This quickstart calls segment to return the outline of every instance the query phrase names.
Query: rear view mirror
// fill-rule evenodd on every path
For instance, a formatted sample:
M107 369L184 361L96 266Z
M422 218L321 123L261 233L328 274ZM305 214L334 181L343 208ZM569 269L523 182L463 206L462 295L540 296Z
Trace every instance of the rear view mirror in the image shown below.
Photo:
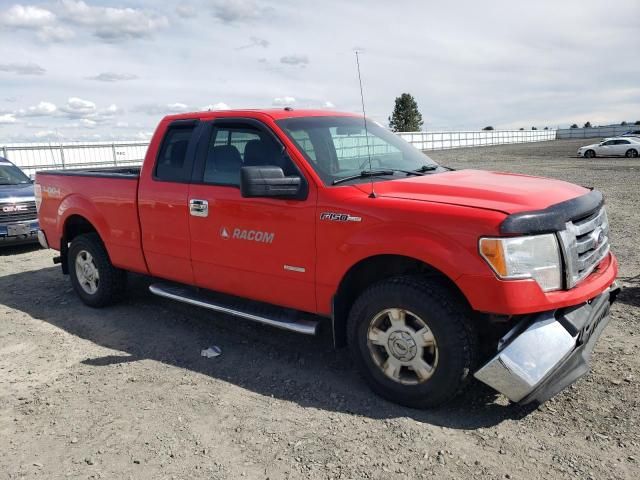
M360 127L352 127L340 126L342 127L337 127L336 131L337 135L362 135L364 134L364 130Z
M306 189L302 178L298 176L285 176L282 168L274 166L250 166L248 167L242 167L240 171L240 181L241 195L246 198L257 197L274 197L298 199L302 199L306 198Z

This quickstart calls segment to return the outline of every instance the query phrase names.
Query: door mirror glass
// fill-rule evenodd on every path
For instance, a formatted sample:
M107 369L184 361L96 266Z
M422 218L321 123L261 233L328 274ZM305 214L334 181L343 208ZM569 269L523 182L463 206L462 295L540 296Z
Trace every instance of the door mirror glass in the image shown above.
M305 199L307 193L302 180L300 176L285 176L282 168L274 166L247 166L240 169L240 186L242 197L248 198L255 197L272 197L296 199Z

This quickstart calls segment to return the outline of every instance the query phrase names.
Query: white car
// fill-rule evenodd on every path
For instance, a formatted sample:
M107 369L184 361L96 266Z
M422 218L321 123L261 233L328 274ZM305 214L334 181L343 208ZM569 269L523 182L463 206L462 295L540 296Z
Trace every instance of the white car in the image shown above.
M640 139L632 137L608 138L599 143L588 145L580 148L577 152L578 157L592 158L598 156L625 156L629 158L638 157L640 152Z

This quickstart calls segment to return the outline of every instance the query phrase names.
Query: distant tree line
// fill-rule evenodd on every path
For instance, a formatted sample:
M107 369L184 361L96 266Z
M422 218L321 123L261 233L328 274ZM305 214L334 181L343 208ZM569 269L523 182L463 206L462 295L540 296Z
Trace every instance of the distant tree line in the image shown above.
M415 99L410 93L403 93L398 97L396 97L393 111L391 115L388 119L391 130L395 132L413 132L421 130L424 122ZM593 128L591 122L587 120L581 128ZM482 128L483 131L493 131L494 127L489 125ZM579 128L577 124L573 123L569 128L574 129ZM619 125L624 126L629 125L626 121L622 121ZM530 130L538 130L537 126L532 126ZM636 120L634 125L640 125L640 120ZM549 127L545 126L543 130L549 130ZM523 131L522 127L518 130Z

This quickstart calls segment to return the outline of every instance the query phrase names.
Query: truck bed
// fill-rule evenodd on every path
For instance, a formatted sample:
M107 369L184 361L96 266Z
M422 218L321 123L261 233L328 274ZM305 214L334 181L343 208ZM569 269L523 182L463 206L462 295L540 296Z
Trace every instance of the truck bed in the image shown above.
M147 272L141 245L141 237L137 203L138 181L140 173L140 167L121 167L119 168L89 168L85 169L41 171L36 174L36 188L40 190L41 198L39 217L41 221L41 228L45 232L49 246L59 250L63 244L62 240L69 228L82 229L82 222L77 215L81 215L97 230L107 249L112 263L117 267L142 273Z

